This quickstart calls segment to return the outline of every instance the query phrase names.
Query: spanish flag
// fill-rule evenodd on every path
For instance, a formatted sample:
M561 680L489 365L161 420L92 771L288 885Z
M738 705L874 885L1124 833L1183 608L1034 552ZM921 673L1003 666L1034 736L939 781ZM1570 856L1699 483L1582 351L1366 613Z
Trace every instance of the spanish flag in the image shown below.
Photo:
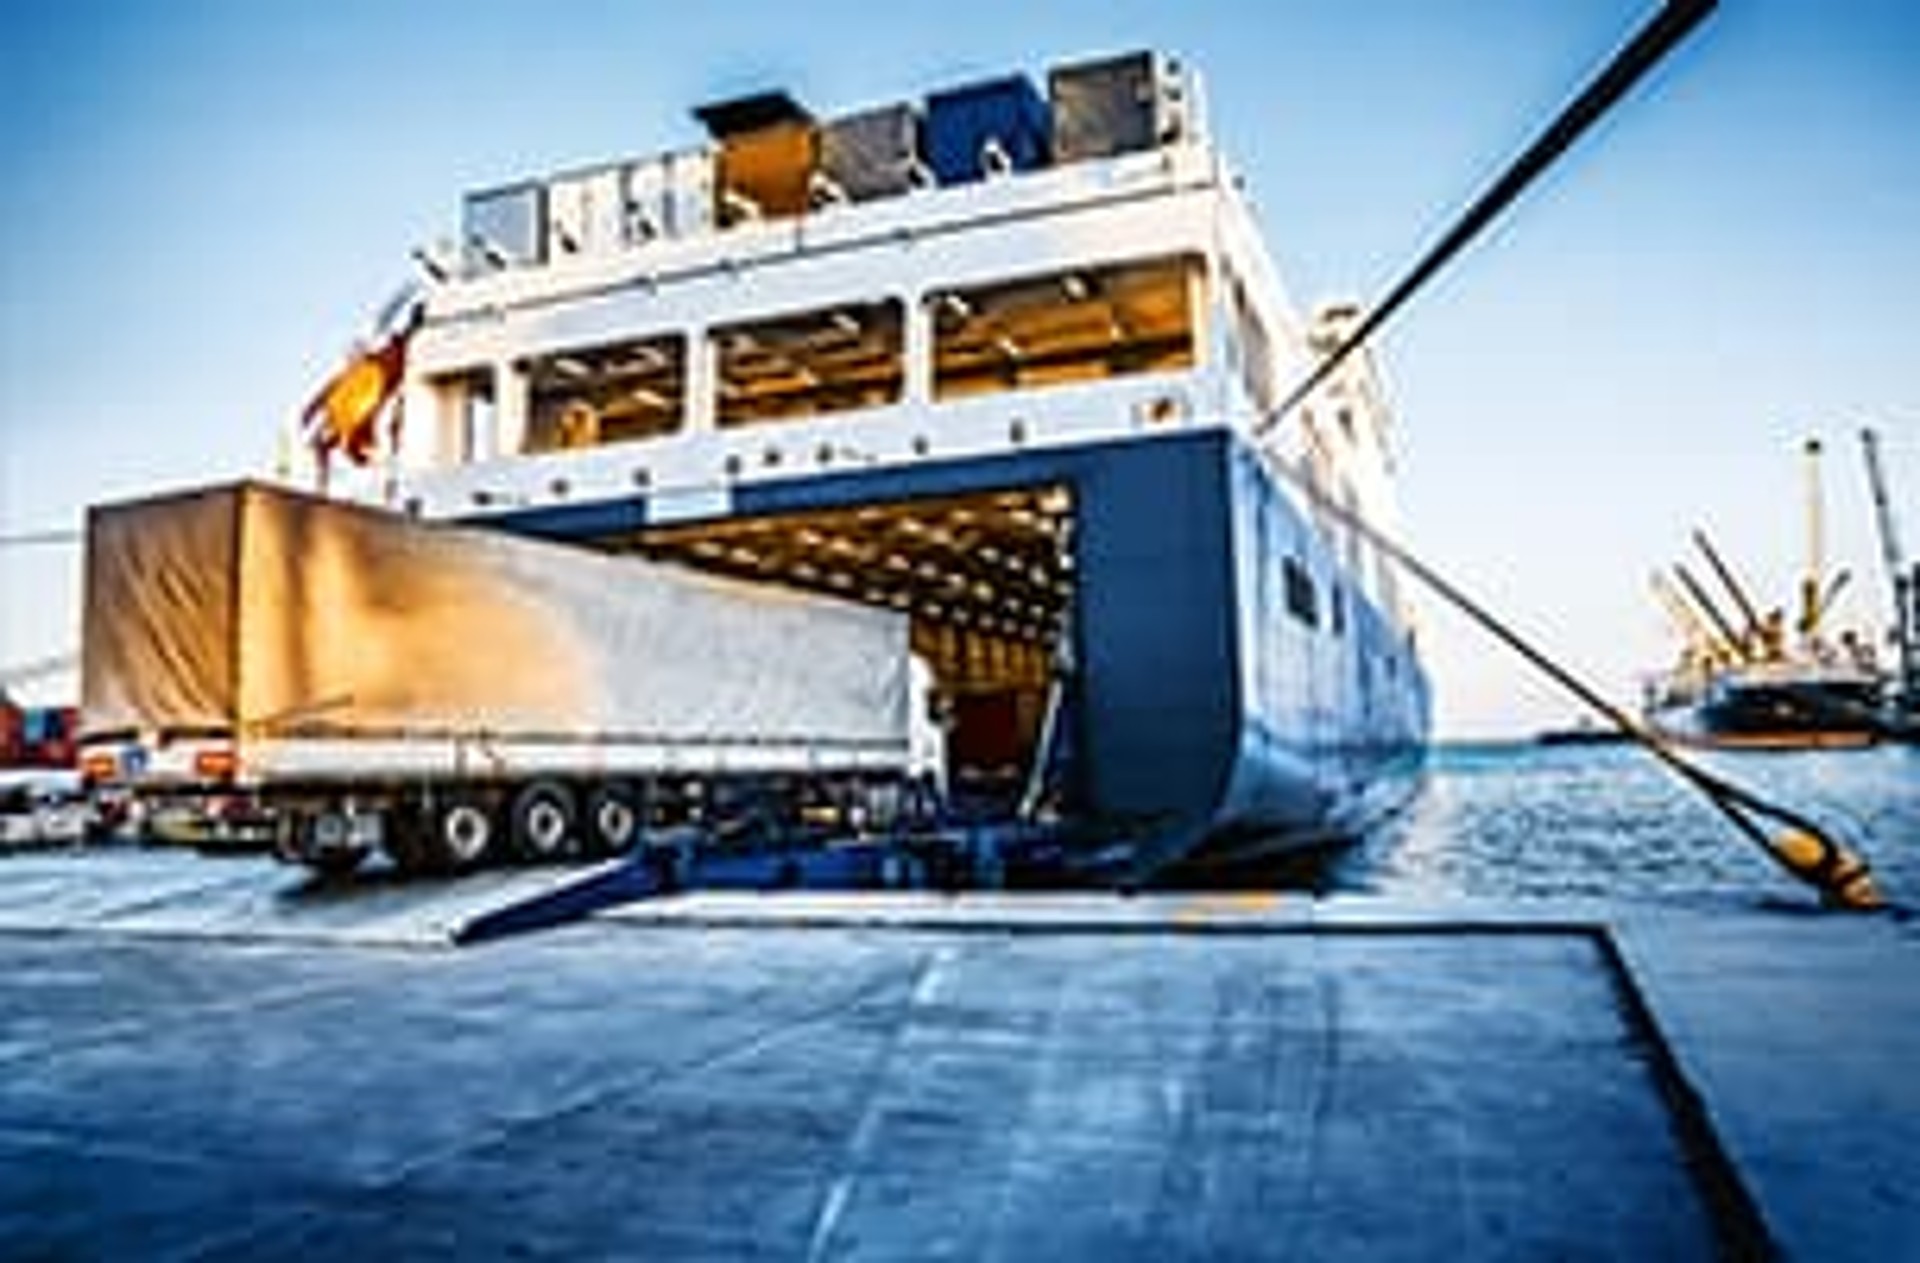
M375 345L358 353L323 385L302 412L302 424L309 441L323 457L336 450L343 451L349 460L359 465L369 464L377 436L377 419L396 394L404 377L408 345L424 316L424 305L416 305L407 322Z

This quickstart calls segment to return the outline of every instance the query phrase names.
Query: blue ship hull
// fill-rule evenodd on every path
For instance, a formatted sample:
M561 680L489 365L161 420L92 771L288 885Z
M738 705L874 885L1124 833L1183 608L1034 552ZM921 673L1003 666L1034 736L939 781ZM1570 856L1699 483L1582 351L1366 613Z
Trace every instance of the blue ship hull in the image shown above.
M1065 816L1098 842L1077 856L1079 867L1142 880L1172 866L1233 852L1311 847L1349 837L1404 798L1415 784L1429 726L1429 685L1408 637L1375 608L1243 438L1221 429L999 455L834 473L732 488L729 519L785 515L1048 485L1066 487L1072 495L1073 663L1063 698L1056 797ZM528 510L489 523L556 539L588 542L644 535L651 523L646 495L625 500Z

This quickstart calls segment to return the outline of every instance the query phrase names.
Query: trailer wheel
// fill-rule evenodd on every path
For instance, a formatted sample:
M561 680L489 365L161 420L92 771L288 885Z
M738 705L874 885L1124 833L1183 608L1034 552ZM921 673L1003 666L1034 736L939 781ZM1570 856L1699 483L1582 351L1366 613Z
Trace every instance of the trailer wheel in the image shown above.
M396 872L406 876L411 876L432 870L436 859L430 831L432 823L431 814L412 804L397 807L390 813L388 830L380 845Z
M326 879L342 879L354 873L367 858L368 852L362 847L318 852L308 862L313 871Z
M532 861L550 861L565 856L572 844L577 814L574 795L564 786L548 780L527 785L513 800L509 822L509 831L515 853L522 858Z
M439 807L431 836L431 854L440 867L457 872L477 866L490 852L494 843L495 827L493 818L483 801L457 797Z
M621 855L632 849L639 837L641 821L632 791L626 785L607 783L595 787L588 799L586 818L586 842L595 853L605 855Z
M295 827L304 834L301 859L313 871L326 878L342 878L354 872L368 856L368 848L354 841L351 818L343 812L332 810L321 810L305 817Z

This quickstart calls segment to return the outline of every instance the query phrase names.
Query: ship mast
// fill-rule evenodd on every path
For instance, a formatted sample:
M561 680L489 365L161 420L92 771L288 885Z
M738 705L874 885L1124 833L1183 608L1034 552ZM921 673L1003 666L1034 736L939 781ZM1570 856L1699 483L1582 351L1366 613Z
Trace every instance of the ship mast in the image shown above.
M1810 653L1816 651L1822 610L1822 577L1824 569L1824 511L1820 464L1822 445L1816 437L1805 442L1807 555L1806 567L1801 580L1801 613L1799 630L1804 648Z

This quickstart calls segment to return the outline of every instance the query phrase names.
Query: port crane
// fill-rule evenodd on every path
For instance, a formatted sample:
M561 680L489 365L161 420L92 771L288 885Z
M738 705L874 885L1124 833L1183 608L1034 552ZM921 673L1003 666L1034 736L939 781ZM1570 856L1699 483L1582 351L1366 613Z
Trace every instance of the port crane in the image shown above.
M1698 611L1662 572L1655 570L1651 577L1651 587L1675 628L1685 640L1689 660L1700 663L1712 663L1735 660L1737 656L1733 647L1710 627Z
M1704 614L1717 634L1716 641L1727 662L1744 662L1752 659L1752 641L1736 629L1695 576L1681 563L1676 563L1671 571L1692 604L1691 608Z
M1743 621L1744 632L1735 640L1746 648L1742 656L1749 659L1778 657L1781 648L1778 636L1770 633L1768 624L1702 528L1692 532L1693 541L1706 560L1713 574L1733 601ZM1695 592L1696 598L1704 595L1699 592Z
M1879 540L1885 570L1892 587L1895 609L1891 632L1898 660L1898 705L1910 712L1920 708L1920 562L1908 564L1899 545L1896 526L1879 447L1879 436L1872 427L1863 427L1861 436L1869 484L1874 504Z

